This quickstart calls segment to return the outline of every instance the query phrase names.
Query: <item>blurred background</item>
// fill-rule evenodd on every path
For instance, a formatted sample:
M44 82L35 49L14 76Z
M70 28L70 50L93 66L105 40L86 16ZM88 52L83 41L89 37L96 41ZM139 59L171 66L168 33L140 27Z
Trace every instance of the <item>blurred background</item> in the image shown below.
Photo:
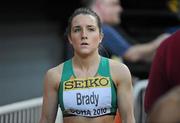
M0 4L0 106L23 100L29 99L42 96L43 90L43 81L45 73L47 70L63 62L66 58L66 48L67 42L64 36L65 29L67 25L67 20L71 13L77 8L81 6L80 0L52 1L54 0L39 0L21 1L15 0L17 1L6 1ZM172 27L179 25L179 16L177 13L176 4L169 0L121 0L121 3L124 9L122 16L122 23L115 28L121 27L129 36L135 40L140 41L137 43L145 43L153 39L160 34ZM130 69L131 73L141 79L147 78L150 69L151 63L131 63L127 62L127 64Z

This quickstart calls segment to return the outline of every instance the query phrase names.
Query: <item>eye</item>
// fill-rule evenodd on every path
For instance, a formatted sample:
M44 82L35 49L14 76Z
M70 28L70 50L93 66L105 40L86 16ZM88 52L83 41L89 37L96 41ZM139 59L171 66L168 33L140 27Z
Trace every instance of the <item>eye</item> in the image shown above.
M80 28L77 28L73 29L73 32L80 32L82 30Z
M89 27L91 28L88 28L89 31L95 31L95 28Z

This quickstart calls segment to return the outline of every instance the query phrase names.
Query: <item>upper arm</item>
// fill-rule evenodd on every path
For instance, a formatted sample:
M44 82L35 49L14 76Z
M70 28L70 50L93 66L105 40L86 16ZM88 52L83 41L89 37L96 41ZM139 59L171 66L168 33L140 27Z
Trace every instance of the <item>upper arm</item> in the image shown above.
M124 58L130 61L135 62L141 60L146 61L150 60L151 61L155 52L156 48L154 47L153 43L147 43L143 44L137 44L129 48L129 50L125 53Z
M55 122L58 106L58 87L59 77L56 71L52 69L51 69L49 70L48 70L45 76L44 83L43 100L42 112L41 117L40 123L44 123Z
M125 54L124 58L133 62L141 60L146 61L152 61L153 58L157 48L159 47L160 43L164 41L164 40L170 36L170 34L162 34L155 39L156 40L151 41L148 43L138 44L131 47L129 49Z
M132 84L130 71L129 70L125 65L118 63L117 64L115 63L117 65L112 65L115 67L112 67L112 76L115 82L116 82L117 92L117 97L118 109L121 115L123 121L124 120L126 122L132 122L132 123L134 122L134 118L133 103L133 89Z

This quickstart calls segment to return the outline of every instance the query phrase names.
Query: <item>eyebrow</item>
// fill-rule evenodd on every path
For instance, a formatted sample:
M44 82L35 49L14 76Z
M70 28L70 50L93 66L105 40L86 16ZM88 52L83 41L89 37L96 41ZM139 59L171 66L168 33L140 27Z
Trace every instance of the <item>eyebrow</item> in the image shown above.
M80 28L82 26L78 25L76 26L71 27L73 28ZM97 26L91 25L87 25L87 27L95 27Z

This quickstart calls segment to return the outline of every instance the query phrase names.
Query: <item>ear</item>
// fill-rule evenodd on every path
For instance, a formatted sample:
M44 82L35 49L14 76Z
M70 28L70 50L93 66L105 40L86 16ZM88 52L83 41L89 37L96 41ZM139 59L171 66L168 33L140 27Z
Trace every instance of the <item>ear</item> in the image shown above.
M104 34L102 33L100 33L100 39L99 43L101 43L104 36Z
M68 39L70 44L72 45L72 42L71 37L68 33Z

